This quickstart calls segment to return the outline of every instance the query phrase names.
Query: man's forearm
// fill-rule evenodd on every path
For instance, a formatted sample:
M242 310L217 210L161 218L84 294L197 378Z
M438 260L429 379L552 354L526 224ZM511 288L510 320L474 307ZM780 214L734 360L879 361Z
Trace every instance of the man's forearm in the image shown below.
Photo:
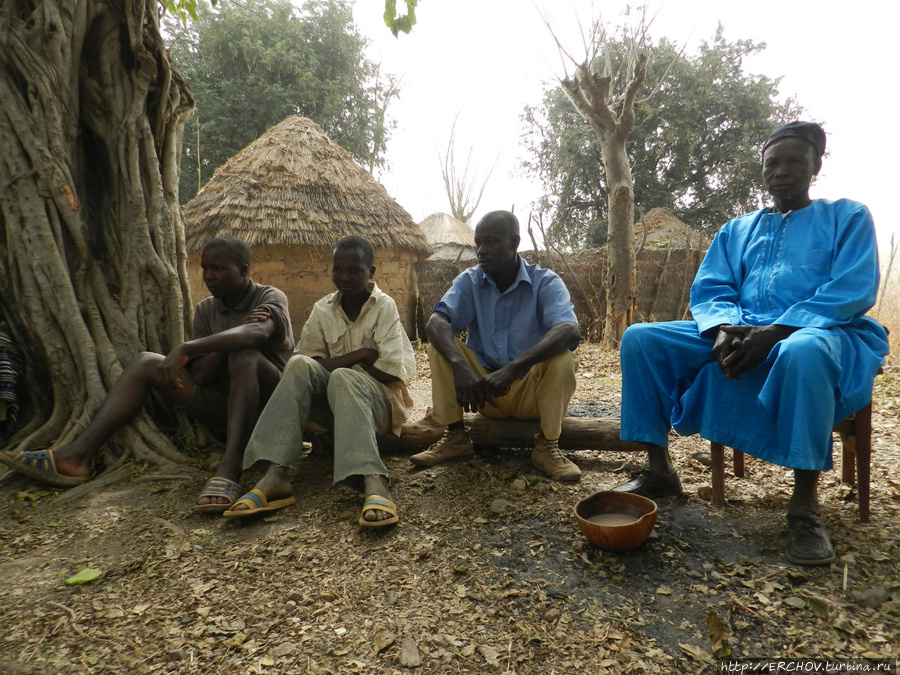
M454 369L459 367L468 365L456 345L456 337L450 324L443 314L433 313L426 325L426 334L430 343Z
M240 325L205 337L187 341L181 347L187 356L217 352L230 352L248 348L264 346L274 332L276 326L272 320L266 320L260 322Z
M570 322L565 322L556 325L547 332L540 341L514 358L509 365L520 374L526 371L536 364L541 363L575 346L580 340L580 331L576 323Z

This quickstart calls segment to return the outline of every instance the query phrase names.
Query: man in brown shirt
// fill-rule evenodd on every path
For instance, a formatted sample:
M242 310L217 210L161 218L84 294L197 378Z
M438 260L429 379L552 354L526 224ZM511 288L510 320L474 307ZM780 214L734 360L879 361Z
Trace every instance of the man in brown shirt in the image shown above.
M226 445L216 476L207 481L196 506L201 510L223 512L243 492L238 483L245 446L258 416L278 382L282 368L292 354L294 340L285 293L276 288L255 283L249 276L251 253L244 241L227 235L213 240L202 251L203 280L212 296L200 302L195 311L193 338L174 348L168 355L144 352L132 359L87 428L74 442L64 448L0 454L0 460L18 472L53 485L72 486L88 481L98 450L143 407L150 395L160 397L211 427L225 431Z

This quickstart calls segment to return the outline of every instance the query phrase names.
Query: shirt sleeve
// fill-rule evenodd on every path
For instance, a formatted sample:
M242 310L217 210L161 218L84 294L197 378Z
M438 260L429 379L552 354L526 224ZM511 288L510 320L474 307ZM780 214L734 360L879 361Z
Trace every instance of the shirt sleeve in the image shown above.
M847 324L866 313L875 303L879 281L879 268L874 223L868 208L858 203L855 208L838 221L834 255L829 280L818 288L813 296L789 307L774 323L788 326L824 328Z
M321 311L318 305L314 305L309 317L302 329L295 353L301 354L313 358L329 358L330 356L323 326L321 320Z
M544 333L560 323L572 322L577 323L577 319L568 289L562 279L556 273L546 275L540 287L538 304L542 312L542 329Z
M384 295L382 300L374 336L379 356L375 363L374 367L389 375L396 377L406 385L415 377L415 358L411 345L401 322L395 301L389 296Z
M739 295L741 262L739 246L730 246L736 239L731 231L731 223L727 223L717 233L698 270L690 291L690 311L701 333L721 325L737 325L741 323L741 311L739 301Z
M455 277L450 287L441 300L434 308L434 312L442 313L449 317L454 334L458 335L475 321L476 315L474 297L474 282L467 270Z
M262 292L254 309L265 309L269 312L270 318L275 324L275 330L270 338L270 342L277 343L284 339L286 328L290 321L287 296L280 290L273 287L269 287Z

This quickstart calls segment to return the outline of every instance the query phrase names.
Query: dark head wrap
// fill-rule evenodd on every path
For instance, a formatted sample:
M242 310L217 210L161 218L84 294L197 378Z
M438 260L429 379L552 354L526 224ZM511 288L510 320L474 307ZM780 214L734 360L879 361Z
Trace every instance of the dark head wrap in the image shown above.
M764 143L762 149L763 155L768 147L775 142L784 138L798 138L807 142L812 145L816 154L817 158L821 158L824 153L826 145L826 138L824 130L818 124L814 123L798 121L794 121L784 125L773 131Z

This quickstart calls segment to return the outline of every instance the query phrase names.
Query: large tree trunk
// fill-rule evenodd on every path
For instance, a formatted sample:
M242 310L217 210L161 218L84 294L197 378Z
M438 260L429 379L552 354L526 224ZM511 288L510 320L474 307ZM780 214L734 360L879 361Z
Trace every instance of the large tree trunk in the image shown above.
M0 0L0 247L0 307L26 357L23 426L10 447L62 446L82 431L121 372L122 365L142 350L165 352L183 340L190 313L184 238L177 197L181 133L194 104L186 87L171 67L159 33L157 0ZM144 414L115 439L137 459L161 463L183 458Z
M590 62L579 64L574 77L564 79L561 83L568 97L589 123L599 143L605 169L608 199L608 273L606 277L606 311L602 340L605 345L612 347L618 346L624 331L632 321L636 302L633 224L634 218L633 181L625 144L634 124L634 107L637 94L645 80L647 57L642 53L636 57L623 93L615 98L611 91L613 81L611 77L592 74Z
M607 143L602 152L606 171L608 202L608 228L606 294L606 311L603 335L606 346L617 346L626 328L632 323L636 299L635 257L634 246L634 210L633 181L623 139L621 144L614 141Z

